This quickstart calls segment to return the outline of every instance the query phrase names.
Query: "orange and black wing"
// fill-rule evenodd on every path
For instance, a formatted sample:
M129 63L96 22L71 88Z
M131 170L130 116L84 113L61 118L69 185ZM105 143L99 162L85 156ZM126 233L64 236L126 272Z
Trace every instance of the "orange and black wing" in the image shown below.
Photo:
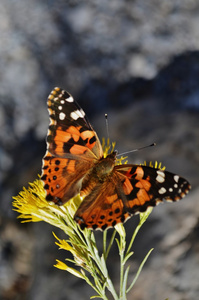
M187 180L175 174L165 171L158 169L145 166L131 165L126 165L120 166L120 165L115 167L115 170L119 177L122 184L122 188L126 198L124 205L124 211L128 211L131 215L140 212L144 212L149 207L157 206L156 205L164 200L174 202L179 200L187 194L191 187Z
M77 211L74 218L82 228L104 229L115 226L116 224L125 222L130 216L140 212L144 212L148 207L152 207L163 201L164 198L167 201L175 201L179 200L185 196L191 188L189 183L183 178L169 172L145 166L129 165L120 165L115 167L111 177L107 181L93 189L93 192L84 199Z
M59 88L54 88L48 98L48 109L50 117L50 123L47 138L47 150L43 159L42 174L41 178L44 183L44 187L46 191L46 199L61 205L80 192L81 184L81 179L101 156L102 157L103 153L101 145L97 135L90 124L84 112L74 100L70 94Z
M130 216L129 212L124 210L124 204L126 200L126 197L122 189L122 184L120 181L118 176L113 172L111 177L101 184L98 182L90 194L85 197L79 207L74 217L77 223L80 225L81 229L88 228L105 230L106 228L115 226L118 223L124 222Z

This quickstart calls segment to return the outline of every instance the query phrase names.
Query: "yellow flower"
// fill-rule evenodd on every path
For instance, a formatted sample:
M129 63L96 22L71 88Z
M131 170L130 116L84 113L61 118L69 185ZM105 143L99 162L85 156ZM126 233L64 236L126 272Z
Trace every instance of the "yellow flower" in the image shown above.
M12 198L14 199L13 204L14 210L21 214L17 217L23 219L22 223L23 222L33 222L44 221L53 225L57 227L61 227L64 231L65 227L65 223L63 220L68 219L70 222L73 217L81 201L82 201L79 195L75 197L62 206L58 206L52 202L46 201L45 196L45 191L43 186L43 182L39 179L37 179L32 183L30 183L28 189L25 188L16 196Z
M54 243L59 246L60 249L63 249L71 252L72 253L73 253L73 249L66 240L62 240L57 237L53 231L54 238L55 237L59 242L60 243L56 242Z
M67 271L73 275L80 278L85 279L85 276L80 272L75 269L68 266L64 263L59 260L56 260L57 264L53 266L59 269Z
M164 167L162 167L162 163L160 162L155 161L154 164L150 161L148 164L148 166L152 168L156 168L161 170L165 170L166 169L165 165ZM146 160L143 164L140 165L147 166Z
M75 233L72 234L72 236L70 236L70 243L69 243L65 240L63 240L59 239L53 232L54 237L59 241L54 243L59 246L59 249L62 249L68 251L73 255L74 261L75 264L82 267L86 266L88 259L89 253L87 248L82 244L80 242L75 236Z

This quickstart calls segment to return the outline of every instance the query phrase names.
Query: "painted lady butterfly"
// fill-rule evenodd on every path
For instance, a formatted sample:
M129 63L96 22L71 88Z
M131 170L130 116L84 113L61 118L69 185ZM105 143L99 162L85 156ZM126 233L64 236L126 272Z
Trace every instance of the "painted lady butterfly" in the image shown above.
M137 213L146 211L147 207L151 206L155 206L164 199L175 202L185 196L191 188L189 183L183 178L168 172L146 166L128 164L120 165L115 165L117 152L115 150L105 158L103 154L102 146L96 133L90 124L84 112L74 100L70 94L56 86L48 98L48 108L50 116L50 123L47 138L47 150L43 159L42 176L46 193L46 199L60 205L66 202L79 193L85 198L77 210L74 218L81 228L105 229L114 226L118 223L123 222L132 215Z

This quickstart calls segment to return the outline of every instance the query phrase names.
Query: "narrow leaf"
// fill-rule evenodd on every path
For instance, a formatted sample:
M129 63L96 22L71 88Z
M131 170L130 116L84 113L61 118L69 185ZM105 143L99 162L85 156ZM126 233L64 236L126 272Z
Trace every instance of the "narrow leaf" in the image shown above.
M143 260L139 268L133 281L127 290L127 293L131 290L139 276L140 272L141 272L144 265L150 254L153 250L153 248L149 250L149 251Z
M105 261L107 258L111 248L114 241L115 236L117 231L114 229L114 230L111 237L110 241L105 254Z
M123 295L123 299L126 299L126 292L127 294L126 290L128 278L128 274L130 269L130 266L128 266L126 270L124 275L123 286L123 290L122 291Z
M123 261L123 264L125 264L130 257L134 254L133 250L132 252L128 253L125 257Z

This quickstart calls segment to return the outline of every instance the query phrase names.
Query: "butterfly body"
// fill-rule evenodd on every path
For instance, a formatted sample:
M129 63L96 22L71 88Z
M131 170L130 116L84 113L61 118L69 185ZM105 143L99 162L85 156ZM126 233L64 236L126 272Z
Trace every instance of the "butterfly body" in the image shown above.
M92 185L92 182L98 182L99 184L104 182L110 178L108 177L111 177L115 164L116 160L116 153L114 150L113 152L106 157L107 158L102 157L93 167L87 174L83 180L82 185L82 191L80 192L83 192L86 186Z
M171 173L150 167L128 164L120 165L116 165L116 157L117 153L115 150L104 158L102 147L98 137L89 122L84 112L74 100L72 96L65 91L59 88L55 88L48 97L48 106L50 117L50 124L47 139L47 150L43 159L42 174L41 178L44 183L44 188L46 192L46 199L61 205L68 201L73 197L79 193L84 198L77 211L74 218L82 228L86 227L94 229L106 229L126 220L132 215L144 211L150 206L155 206L164 199L168 201L176 201L182 198L189 191L190 187L189 183L183 178Z

